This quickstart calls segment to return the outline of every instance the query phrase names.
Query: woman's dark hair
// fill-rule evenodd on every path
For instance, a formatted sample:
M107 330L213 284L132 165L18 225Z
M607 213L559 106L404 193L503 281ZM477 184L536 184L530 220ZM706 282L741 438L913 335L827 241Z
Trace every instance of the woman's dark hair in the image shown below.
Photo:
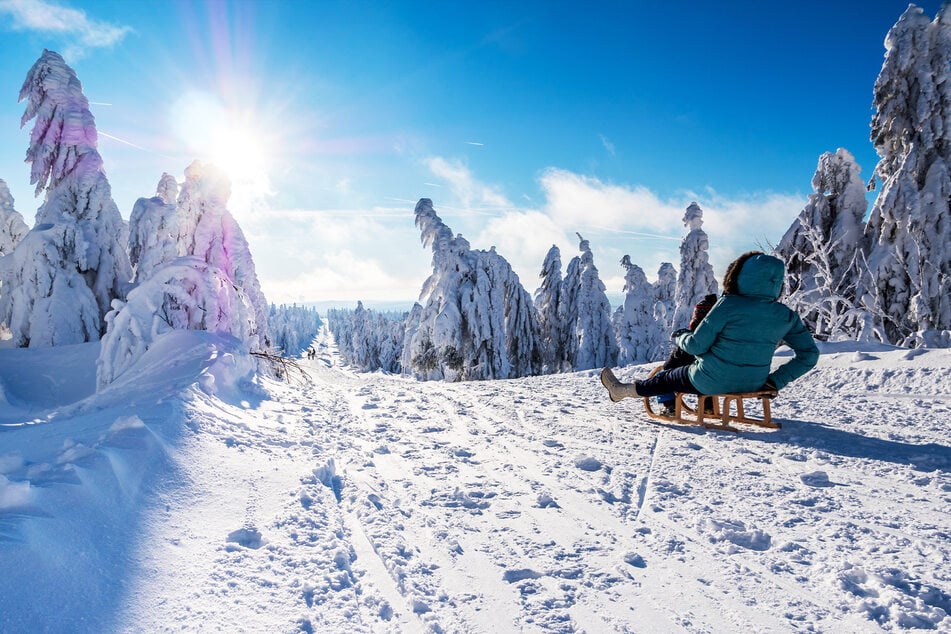
M739 275L744 263L753 256L764 254L760 251L750 251L743 254L729 264L726 270L723 281L723 294L739 294L738 283Z

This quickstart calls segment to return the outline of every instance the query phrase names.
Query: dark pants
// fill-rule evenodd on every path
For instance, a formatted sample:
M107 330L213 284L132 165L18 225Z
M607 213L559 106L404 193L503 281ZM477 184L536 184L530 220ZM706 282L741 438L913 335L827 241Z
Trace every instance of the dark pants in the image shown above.
M673 401L673 392L700 394L690 381L688 376L689 366L683 366L659 372L652 377L641 381L637 381L637 392L644 396L656 396L670 394Z
M685 366L689 366L695 359L694 355L687 353L675 346L673 351L663 365L664 370L670 370ZM675 399L675 394L671 392L657 394L657 401L662 405L672 406ZM676 390L679 391L688 391L696 394L695 390Z

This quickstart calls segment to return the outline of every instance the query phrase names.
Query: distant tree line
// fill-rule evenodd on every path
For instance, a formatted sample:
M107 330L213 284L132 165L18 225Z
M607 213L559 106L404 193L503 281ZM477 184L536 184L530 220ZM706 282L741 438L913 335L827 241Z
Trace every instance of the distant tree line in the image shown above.
M620 261L625 270L625 302L612 313L589 241L579 234L579 253L570 260L563 275L560 250L553 245L546 256L540 272L540 285L532 300L505 259L493 250L473 250L463 236L454 234L435 212L431 200L423 198L416 205L416 224L420 228L422 242L433 250L433 272L423 285L422 300L405 314L379 313L358 304L355 310L335 309L327 313L327 324L345 361L364 371L380 370L410 375L420 379L465 380L503 378L595 368L622 363L640 363L660 359L669 352L669 330L686 325L695 303L718 287L707 257L708 239L702 228L702 209L695 203L688 208L683 219L689 230L681 245L681 273L668 262L661 266L656 284L649 283L643 271L626 256Z

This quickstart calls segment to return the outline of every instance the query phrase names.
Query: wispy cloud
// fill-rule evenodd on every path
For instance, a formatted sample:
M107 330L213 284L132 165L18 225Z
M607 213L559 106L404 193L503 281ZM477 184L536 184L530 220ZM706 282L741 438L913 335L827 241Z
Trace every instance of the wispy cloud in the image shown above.
M484 147L484 143L471 141L464 141L465 144L480 147Z
M442 157L433 157L425 160L426 165L434 175L445 180L458 203L462 208L475 211L483 210L487 208L502 210L515 207L501 192L499 188L481 182L474 177L468 167L459 161L446 159Z
M0 16L9 16L11 29L19 31L33 31L62 37L65 48L63 52L64 56L72 60L82 57L89 48L108 48L118 43L132 30L130 27L117 25L89 18L84 11L42 0L0 0Z
M470 226L452 227L471 239L474 249L494 246L513 266L527 287L532 284L546 252L554 244L560 246L564 263L576 254L578 243L576 232L591 240L603 279L612 292L619 291L624 279L616 265L622 255L629 254L650 276L666 260L679 267L679 243L687 233L682 220L686 207L696 200L704 210L704 229L709 236L711 262L717 275L741 252L775 243L794 220L805 202L804 196L791 193L759 192L729 197L710 189L699 192L684 191L669 197L662 197L646 186L608 183L594 177L556 168L544 169L538 181L544 196L535 207L529 200L517 205L510 202L499 187L481 181L463 163L442 158L432 158L427 162L431 170L449 182L446 197L436 202L437 210L470 209ZM479 210L491 210L490 219L476 224Z
M653 280L661 262L672 262L679 269L679 245L687 231L682 222L685 209L695 200L704 209L703 228L709 236L711 263L718 277L739 253L777 241L794 220L805 202L804 195L763 191L726 197L712 189L662 196L643 185L610 183L591 176L560 169L546 169L537 178L541 195L530 201L518 196L516 205L498 185L481 180L464 162L433 156L424 161L432 176L431 185L442 185L433 198L436 210L452 229L466 237L474 250L494 247L512 266L530 294L538 285L538 276L545 254L553 244L560 248L564 267L578 252L577 231L590 241L600 275L610 294L620 293L624 282L619 260L627 253ZM431 252L419 244L419 233L413 223L414 199L390 198L383 206L365 209L313 209L273 210L241 219L256 256L260 255L259 277L271 301L385 299L414 300L431 269Z
M612 156L616 156L616 148L613 142L612 142L603 134L599 135L602 145L608 153Z

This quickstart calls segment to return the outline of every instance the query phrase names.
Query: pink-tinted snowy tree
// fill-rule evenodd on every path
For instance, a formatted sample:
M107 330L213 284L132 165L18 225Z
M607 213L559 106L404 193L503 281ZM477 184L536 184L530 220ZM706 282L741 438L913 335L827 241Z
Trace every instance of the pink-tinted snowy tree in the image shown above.
M57 53L46 50L26 75L19 98L28 102L20 124L35 120L25 160L31 164L31 183L36 185L36 193L45 192L45 200L37 212L35 228L14 250L0 274L0 320L8 323L15 345L36 347L72 344L98 339L105 329L103 319L113 299L123 296L131 278L131 268L122 239L127 231L112 196L97 147L97 134L94 120L76 74Z

